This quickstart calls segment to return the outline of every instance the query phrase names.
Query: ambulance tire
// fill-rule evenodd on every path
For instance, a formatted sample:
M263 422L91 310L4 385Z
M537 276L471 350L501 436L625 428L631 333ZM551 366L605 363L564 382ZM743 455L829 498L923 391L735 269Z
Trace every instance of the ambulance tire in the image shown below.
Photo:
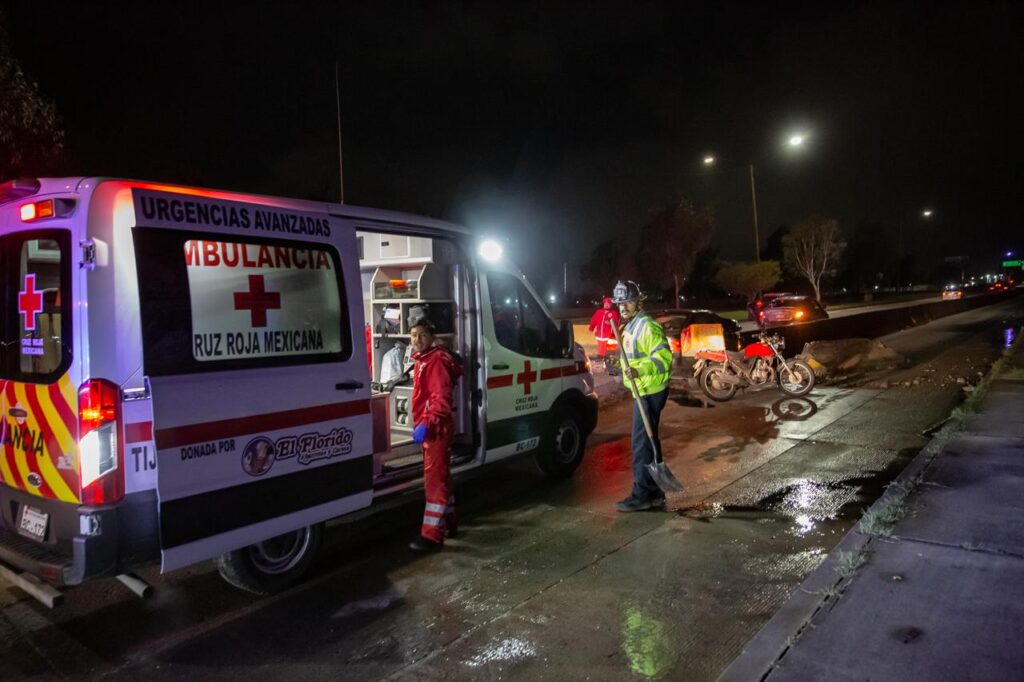
M214 560L222 578L235 587L254 594L265 596L280 592L300 582L306 575L320 548L323 532L323 523L309 526L221 555Z
M560 480L567 478L577 469L583 458L586 447L586 434L580 412L567 403L555 407L552 411L552 417L548 433L536 458L538 466L549 479Z

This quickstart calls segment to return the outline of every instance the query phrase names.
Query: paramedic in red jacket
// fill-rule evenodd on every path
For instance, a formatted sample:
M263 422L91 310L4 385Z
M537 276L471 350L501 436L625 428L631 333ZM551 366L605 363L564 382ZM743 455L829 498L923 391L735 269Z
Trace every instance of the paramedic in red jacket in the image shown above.
M421 534L410 543L410 547L418 551L441 549L446 535L453 536L458 531L451 468L451 446L454 435L453 394L455 381L463 374L459 359L447 349L435 344L434 329L429 319L420 318L410 330L415 365L413 377L414 383L412 398L413 440L423 445L425 494L426 502Z
M603 307L595 312L590 321L589 330L594 334L597 341L597 353L604 363L607 349L617 350L617 344L612 326L620 324L620 315L618 310L613 306L611 298L603 298Z

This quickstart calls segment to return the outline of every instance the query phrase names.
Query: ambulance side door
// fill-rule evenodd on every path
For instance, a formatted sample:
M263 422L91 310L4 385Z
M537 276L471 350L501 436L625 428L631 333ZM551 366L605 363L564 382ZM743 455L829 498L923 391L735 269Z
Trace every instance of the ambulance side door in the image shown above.
M138 271L145 372L151 383L156 450L162 571L175 569L370 505L372 498L372 430L369 403L370 389L363 337L363 315L354 226L337 217L205 198L135 191L136 226L132 233ZM160 201L179 202L160 212Z
M486 461L490 462L537 448L550 425L550 407L562 392L563 376L573 365L572 359L565 359L557 328L519 274L495 269L485 271L482 284L484 289L484 359L487 376L487 392Z

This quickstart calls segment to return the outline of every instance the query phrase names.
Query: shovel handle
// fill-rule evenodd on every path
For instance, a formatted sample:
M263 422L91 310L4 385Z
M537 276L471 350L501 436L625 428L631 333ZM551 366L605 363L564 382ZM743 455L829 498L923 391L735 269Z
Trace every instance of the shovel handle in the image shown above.
M624 354L625 350L621 340L621 336L617 325L613 324L612 327L620 350L619 355L619 361L624 373L629 380L645 429L646 433L654 451L654 461L657 463L661 461L660 454L655 444L653 430L650 423L646 408L639 394L634 377L630 374L628 365L625 360Z

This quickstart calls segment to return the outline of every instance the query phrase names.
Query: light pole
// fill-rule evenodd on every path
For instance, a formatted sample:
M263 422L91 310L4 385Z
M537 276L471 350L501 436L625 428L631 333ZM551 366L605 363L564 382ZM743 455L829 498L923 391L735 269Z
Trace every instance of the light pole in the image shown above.
M896 293L898 294L902 288L902 263L905 256L903 248L903 230L904 220L900 219L898 223L898 257L897 266ZM933 210L929 208L924 208L920 213L921 218L928 221L933 215Z
M751 161L748 165L752 206L752 212L755 243L755 262L760 263L760 249L759 224L754 164ZM803 133L793 133L787 140L787 146L791 148L799 148L803 146L807 139L807 135ZM704 165L709 167L715 165L717 159L714 155L709 153L704 156L703 161Z
M749 165L749 171L751 190L753 213L753 221L755 240L755 259L758 264L760 261L759 253L760 249L758 214L756 196L754 166L751 162Z

